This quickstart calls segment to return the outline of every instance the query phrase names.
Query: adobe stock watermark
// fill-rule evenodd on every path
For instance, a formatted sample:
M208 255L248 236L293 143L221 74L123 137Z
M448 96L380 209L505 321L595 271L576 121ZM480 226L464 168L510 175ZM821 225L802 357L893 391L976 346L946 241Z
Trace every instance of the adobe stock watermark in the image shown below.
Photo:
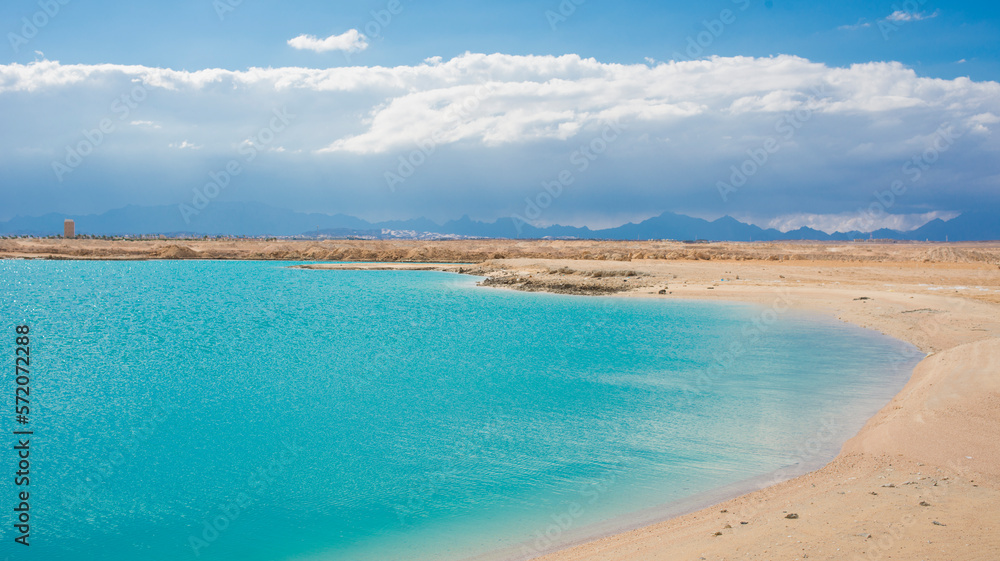
M104 143L107 138L118 130L115 120L109 117L105 117L92 129L84 129L81 133L83 138L74 144L66 146L66 155L60 160L51 161L51 167L57 179L60 183L64 181L66 175L71 173L81 165L87 157L94 153L96 149ZM118 115L117 121L124 122L141 103L146 100L149 94L145 84L141 83L136 85L127 93L114 100L110 106L110 113Z
M944 123L937 128L927 146L921 153L914 156L905 162L900 169L900 173L908 179L911 184L917 183L932 166L939 161L941 155L951 149L957 139L961 137L961 133L955 131L949 123ZM887 190L877 190L872 193L875 199L867 208L858 209L858 214L866 221L873 222L882 218L896 205L897 198L905 194L908 188L906 182L901 179L894 179Z
M770 503L764 498L774 492L773 486L804 473L804 469L819 460L825 460L830 454L832 450L836 455L835 446L841 437L842 425L832 413L827 413L820 422L821 426L817 428L810 438L798 446L797 450L792 450L784 459L786 465L772 472L767 479L756 483L758 500L750 501L741 501L729 509L729 516L745 520L755 517ZM824 409L832 411L837 409L836 404L827 403Z
M776 295L770 306L754 316L749 323L741 328L739 337L735 338L730 342L725 351L713 355L714 362L709 368L698 372L697 378L686 380L682 391L688 405L693 404L698 396L706 392L724 376L734 363L756 345L778 320L782 316L791 308L793 300L790 289L786 288Z
M29 17L23 17L18 32L9 32L7 36L9 42L14 53L18 53L21 47L28 44L31 40L37 36L39 32L61 13L62 7L68 5L71 0L40 0L36 3L40 9Z
M243 172L246 164L253 162L257 157L259 153L274 141L279 133L285 130L297 115L289 113L285 107L281 109L274 109L269 124L241 143L238 152L242 157L242 161L237 158L230 159L220 170L208 172L209 181L200 188L192 188L193 194L190 204L181 203L178 209L186 224L190 224L191 218L199 214L231 184L232 180Z
M417 169L424 165L434 153L439 145L448 142L444 136L446 129L465 119L478 110L482 102L494 94L495 88L489 75L485 80L480 80L478 85L471 94L465 97L459 102L451 104L448 112L443 123L425 138L416 142L416 148L405 155L400 155L395 168L384 172L384 178L390 191L395 193L398 186L404 183L416 173Z
M626 466L618 465L616 471L608 472L596 481L581 486L577 491L578 497L571 501L559 512L550 516L551 523L542 528L536 529L532 540L521 546L521 553L525 559L532 559L557 548L564 542L568 532L580 526L580 522L588 506L592 506L605 496L618 481L618 472L623 472Z
M562 0L554 10L546 10L544 15L552 31L556 31L558 25L567 21L571 16L575 14L578 8L584 4L587 0Z
M934 502L934 504L946 502L951 493L952 477L959 478L969 477L970 468L966 465L966 460L960 457L957 461L953 458L948 459L944 466L935 469L943 475L937 476L925 476L909 483L918 485L920 490L919 497ZM904 533L905 529L919 522L917 518L912 512L907 512L900 517L896 523L890 523L881 531L880 535L872 536L872 542L863 553L853 555L852 561L876 561L886 558L891 558L891 552L898 547L896 543L907 539ZM942 474L951 472L948 476ZM949 482L943 485L938 483Z
M688 35L684 53L674 52L672 58L676 61L697 59L724 33L728 26L734 24L737 20L738 13L727 8L720 11L716 18L702 21L703 30L694 35ZM751 0L731 0L737 7L740 13L746 11L751 5Z
M106 460L99 465L92 473L70 491L66 492L62 498L62 504L65 510L73 509L89 500L97 489L112 477L126 460L126 454L150 438L167 419L176 408L176 404L166 398L161 398L142 424L132 430L132 437L125 446L123 451L117 450L106 455Z
M927 3L927 0L905 0L902 4L902 6L892 5L893 13L887 18L878 20L877 25L882 36L885 41L890 40L890 34L894 33L900 29L903 24L913 21L919 21L935 15L930 16L926 16L919 12L918 10Z
M381 40L384 39L384 30L393 22L394 18L403 12L404 6L401 0L389 0L386 4L384 8L377 10L371 10L369 13L371 17L360 29L364 38L369 41L373 39ZM346 63L352 64L352 52L348 50L342 51Z
M262 498L265 491L277 481L305 448L295 443L283 442L279 454L266 465L252 472L246 480L246 486L231 503L218 505L214 512L204 519L201 533L189 535L188 542L195 557L199 557L204 549L216 542L221 536L245 511Z
M803 474L805 469L821 460L827 461L837 454L836 446L842 437L843 425L833 412L839 410L839 404L827 401L821 409L827 412L820 421L820 425L811 436L783 458L784 466L772 472L766 481L758 484L760 488L769 488L777 484ZM739 512L743 516L753 516L764 502L759 503L746 503Z
M220 22L224 22L226 16L234 11L242 4L244 0L213 0L212 6Z
M610 145L617 141L627 127L616 120L606 122L599 134L571 154L569 158L570 167L565 168L556 175L555 179L542 182L542 189L533 197L526 197L523 214L515 214L511 216L518 235L521 235L524 226L529 225L537 227L539 219L543 213L547 209L564 193L565 189L575 183L578 174L586 172L596 160L608 150Z
M463 471L460 467L460 460L477 454L484 450L487 439L499 433L499 423L495 421L490 421L473 436L465 436L455 445L453 452L446 457L443 469L422 475L420 484L410 488L405 504L398 504L393 507L401 525L407 526L411 520L424 514L428 506L436 495L442 491L448 483L463 478ZM494 412L491 416L495 418L500 412Z
M741 163L730 167L731 172L728 181L717 181L716 186L718 192L724 203L728 201L731 194L738 191L770 161L771 156L780 151L783 142L790 141L802 126L812 118L814 110L804 105L783 115L775 123L774 130L779 136L770 136L765 138L759 147L746 149L747 158ZM812 94L807 101L812 101L826 93L825 84L811 87Z

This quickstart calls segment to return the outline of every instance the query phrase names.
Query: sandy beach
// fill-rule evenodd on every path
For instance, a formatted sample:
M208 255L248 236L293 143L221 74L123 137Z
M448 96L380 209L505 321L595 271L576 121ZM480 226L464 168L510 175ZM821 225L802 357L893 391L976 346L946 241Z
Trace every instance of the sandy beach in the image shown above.
M753 302L778 311L788 306L827 314L914 344L930 355L919 364L906 387L853 438L847 442L835 460L819 470L665 522L607 537L540 558L549 561L784 559L1000 560L1000 335L1000 270L994 262L948 263L908 260L902 251L895 260L827 262L816 260L761 261L757 260L599 261L528 259L486 262L471 272L491 277L485 284L528 290L619 295L648 298L689 298ZM374 267L412 268L408 265L379 265ZM622 292L606 290L629 284Z
M0 240L0 257L75 259L137 259L182 258L323 260L370 260L382 263L306 265L311 269L388 268L450 271L484 276L483 285L508 289L666 299L674 298L741 301L759 304L776 316L791 308L821 313L907 341L928 354L901 392L844 445L839 455L823 468L670 520L592 541L543 557L546 561L627 560L818 559L1000 560L1000 244L682 244L675 242L562 242L558 241L388 242L269 242L45 240Z
M995 265L945 267L899 263L833 265L824 263L686 262L610 264L521 262L501 263L501 270L536 279L543 269L629 270L640 274L629 279L644 284L623 294L637 297L744 300L779 310L785 301L795 308L825 313L912 343L930 355L918 365L906 387L849 442L834 461L820 470L666 522L602 539L545 557L549 560L802 559L1000 559L1000 383L1000 274Z

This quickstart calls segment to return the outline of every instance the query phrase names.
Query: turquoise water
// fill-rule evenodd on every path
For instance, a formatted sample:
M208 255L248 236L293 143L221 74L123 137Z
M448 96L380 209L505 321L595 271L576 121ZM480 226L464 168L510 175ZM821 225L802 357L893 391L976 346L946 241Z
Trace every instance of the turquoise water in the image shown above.
M31 547L13 543L13 429L14 376L4 378L4 474L0 488L3 530L0 558L42 560L451 560L505 549L507 557L524 557L626 520L637 513L793 465L823 459L901 388L919 354L910 346L839 322L750 305L528 294L474 287L477 278L429 272L305 271L274 262L124 262L4 261L0 263L0 350L13 373L14 326L27 323L31 330Z

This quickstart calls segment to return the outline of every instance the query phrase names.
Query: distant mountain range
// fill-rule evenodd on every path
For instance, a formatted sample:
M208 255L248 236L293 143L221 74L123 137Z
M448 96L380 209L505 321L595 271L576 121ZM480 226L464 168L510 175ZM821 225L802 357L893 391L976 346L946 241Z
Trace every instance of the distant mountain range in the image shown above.
M838 241L865 238L904 240L957 241L1000 240L1000 215L989 212L968 212L948 221L936 219L915 230L903 231L883 229L868 233L856 231L830 234L809 227L786 232L758 227L727 216L711 221L668 212L638 223L629 223L613 228L594 230L584 227L560 226L536 227L508 217L493 222L474 221L467 216L441 224L425 219L416 219L373 223L343 214L302 213L272 207L258 203L234 203L217 201L186 222L176 206L128 206L96 215L66 215L53 213L35 217L16 217L0 224L0 235L23 235L44 236L62 234L64 219L74 219L78 235L149 235L188 236L215 235L325 238L416 239L467 238L569 238L625 240L667 239L680 240L747 241L801 240Z

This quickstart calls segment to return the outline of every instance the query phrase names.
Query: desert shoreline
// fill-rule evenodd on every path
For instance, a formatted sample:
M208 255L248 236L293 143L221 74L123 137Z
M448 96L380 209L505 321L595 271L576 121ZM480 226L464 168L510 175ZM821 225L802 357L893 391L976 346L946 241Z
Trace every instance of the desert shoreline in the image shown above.
M1000 551L1000 393L1000 244L902 244L898 247L833 244L720 244L691 248L685 246L636 242L588 242L566 246L547 241L530 246L518 241L454 254L469 257L461 264L448 264L441 251L407 244L357 250L363 253L396 252L390 262L305 265L311 269L410 269L455 272L485 277L484 285L522 290L648 298L742 301L761 305L779 315L783 306L821 313L906 341L928 354L913 370L907 385L821 468L687 514L579 544L542 557L546 561L698 559L998 559ZM0 258L111 259L210 258L210 245L178 248L175 242L151 242L139 252L80 240L0 241ZM275 246L264 258L321 260L336 249L319 251L313 241ZM260 258L260 252L246 250L244 258Z

